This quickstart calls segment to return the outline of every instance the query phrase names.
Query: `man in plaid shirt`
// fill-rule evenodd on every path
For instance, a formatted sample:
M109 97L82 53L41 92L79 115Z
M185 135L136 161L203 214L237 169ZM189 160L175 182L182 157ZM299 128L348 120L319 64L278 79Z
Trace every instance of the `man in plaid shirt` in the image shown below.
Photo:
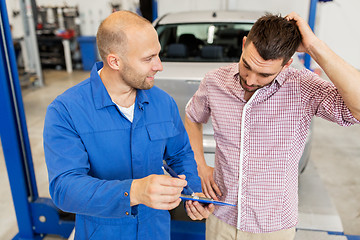
M243 52L238 63L214 70L207 74L201 83L198 90L187 105L185 125L188 132L202 182L203 192L209 197L236 204L237 207L218 206L206 222L206 239L294 239L298 210L298 164L304 148L312 117L317 116L347 127L360 121L360 73L338 56L316 37L306 22L294 12L284 18L272 15L266 15L258 19L249 33L243 40ZM306 69L298 70L290 67L295 50L308 53L321 66L332 82L326 81ZM215 168L207 166L204 159L202 140L202 124L207 122L211 116L214 129L214 136L216 141Z

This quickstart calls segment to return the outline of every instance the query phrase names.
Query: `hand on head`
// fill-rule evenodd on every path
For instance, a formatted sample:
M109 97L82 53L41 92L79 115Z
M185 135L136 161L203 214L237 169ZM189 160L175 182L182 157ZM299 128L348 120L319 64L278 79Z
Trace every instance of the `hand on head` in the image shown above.
M314 42L319 40L315 35L306 21L302 18L296 13L292 12L286 16L285 17L288 21L292 21L291 20L295 21L298 27L302 37L302 42L297 50L299 52L305 52L309 53L311 47L314 43Z

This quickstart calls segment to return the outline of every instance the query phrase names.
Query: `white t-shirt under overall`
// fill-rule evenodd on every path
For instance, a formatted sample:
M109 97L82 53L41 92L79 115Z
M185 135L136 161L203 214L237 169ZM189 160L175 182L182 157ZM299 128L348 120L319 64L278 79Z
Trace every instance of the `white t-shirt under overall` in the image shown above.
M124 114L127 119L131 122L133 121L134 113L134 109L135 103L133 104L129 107L128 108L120 106L114 102L120 111ZM101 68L98 72L98 73L100 77L100 73L102 69Z

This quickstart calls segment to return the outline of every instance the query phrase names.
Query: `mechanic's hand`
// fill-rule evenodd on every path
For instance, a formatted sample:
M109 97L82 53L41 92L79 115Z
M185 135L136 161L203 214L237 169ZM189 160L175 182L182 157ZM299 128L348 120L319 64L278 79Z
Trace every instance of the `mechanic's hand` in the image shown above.
M138 205L139 204L143 204L149 207L156 209L169 210L173 209L179 205L181 201L180 196L183 189L187 184L187 182L184 175L178 175L182 179L172 177L165 175L151 175L141 179L137 179L133 180L130 191L130 206Z
M290 21L290 20L294 20L296 23L302 36L302 42L297 50L299 52L306 52L310 54L311 56L311 47L315 42L320 40L315 36L315 35L306 21L302 18L297 14L297 13L293 12L289 14L285 17L285 18Z
M222 196L222 194L219 188L215 182L213 176L214 168L206 165L201 165L203 166L198 166L198 171L200 179L201 177L202 190L206 197L211 198L215 200L219 200L217 197L217 195Z
M208 218L210 214L214 211L215 207L214 204L203 204L196 201L187 200L185 203L185 206L187 214L192 220L201 220L205 218ZM202 193L195 193L196 195L201 197L205 197L206 196Z

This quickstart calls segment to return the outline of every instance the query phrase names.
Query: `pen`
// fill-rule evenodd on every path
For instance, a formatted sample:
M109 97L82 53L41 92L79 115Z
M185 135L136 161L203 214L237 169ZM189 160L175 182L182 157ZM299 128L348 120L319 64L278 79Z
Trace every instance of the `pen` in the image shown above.
M163 163L162 169L167 172L173 177L179 178L179 177L174 170L169 167L166 163ZM188 184L186 187L185 185L185 189L187 189L191 194L191 196L195 196L195 193L189 186Z
M186 200L198 201L204 203L212 203L217 205L221 205L236 206L236 205L224 202L218 201L216 201L210 198L208 198L196 196L194 191L187 185L185 188L186 189L190 192L191 192L191 195L187 195L181 194L181 199ZM162 169L167 172L173 177L179 178L179 177L174 170L169 167L166 163L163 163Z

